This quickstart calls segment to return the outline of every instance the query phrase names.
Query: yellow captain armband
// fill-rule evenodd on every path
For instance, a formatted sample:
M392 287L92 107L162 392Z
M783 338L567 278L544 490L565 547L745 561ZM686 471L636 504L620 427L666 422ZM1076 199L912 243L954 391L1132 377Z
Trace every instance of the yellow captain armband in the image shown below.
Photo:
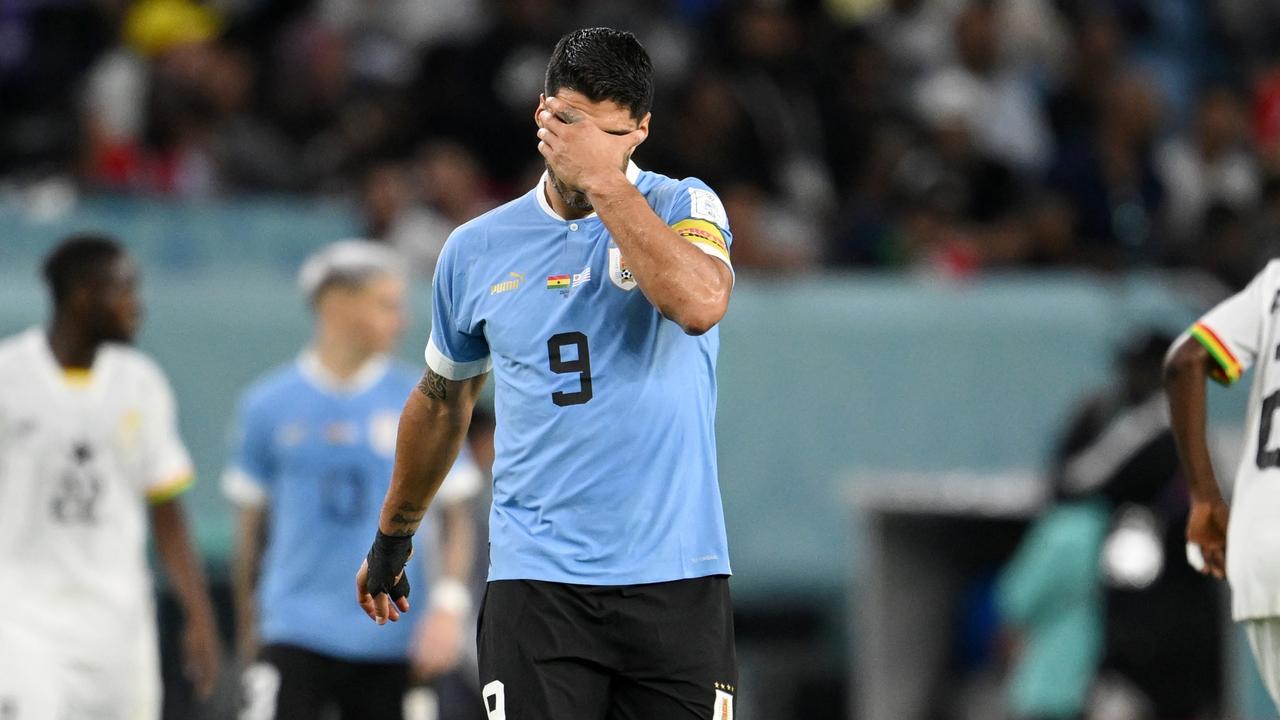
M671 226L678 235L696 245L699 249L724 261L729 264L729 256L728 247L721 230L715 224L705 220L690 218L678 222Z

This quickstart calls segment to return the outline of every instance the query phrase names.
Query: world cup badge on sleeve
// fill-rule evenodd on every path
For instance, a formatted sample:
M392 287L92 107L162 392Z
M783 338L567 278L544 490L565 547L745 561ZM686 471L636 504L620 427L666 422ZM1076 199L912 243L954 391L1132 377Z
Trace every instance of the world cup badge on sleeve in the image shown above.
M609 247L609 275L612 282L618 287L625 291L633 290L637 284L632 271L628 268L625 260L622 256L619 247Z

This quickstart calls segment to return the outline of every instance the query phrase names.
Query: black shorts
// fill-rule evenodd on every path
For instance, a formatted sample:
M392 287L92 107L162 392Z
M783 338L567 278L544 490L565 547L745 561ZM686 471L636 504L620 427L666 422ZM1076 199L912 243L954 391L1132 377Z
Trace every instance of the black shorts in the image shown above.
M622 586L592 586L521 580L489 582L482 607L478 631L480 679L489 720L732 720L737 678L732 607L727 576L716 576L662 583Z
M244 695L240 717L248 719L293 720L313 720L326 717L336 717L342 720L401 720L403 716L403 701L409 686L408 664L404 662L384 663L347 661L291 645L273 644L262 648L257 662L246 670L243 677Z

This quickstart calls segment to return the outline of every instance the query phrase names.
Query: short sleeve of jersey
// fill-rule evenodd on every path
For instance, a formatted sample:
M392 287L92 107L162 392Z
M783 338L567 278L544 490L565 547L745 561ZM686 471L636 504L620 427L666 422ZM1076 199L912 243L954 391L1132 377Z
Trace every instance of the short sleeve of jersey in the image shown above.
M168 381L158 369L149 373L139 418L144 446L146 494L150 502L157 503L169 501L189 489L194 480L193 463L178 430L176 404Z
M1269 265L1253 279L1245 289L1220 303L1196 322L1187 332L1208 351L1215 363L1209 375L1222 385L1230 385L1252 366L1259 352L1264 332L1264 322L1270 314L1268 308L1274 294L1271 288L1272 266Z
M256 402L250 396L242 400L230 434L230 459L222 478L222 489L225 496L235 504L244 507L261 507L267 503L270 482L275 473L272 452L273 425L264 403Z
M491 367L490 351L483 333L473 325L469 310L471 306L466 295L469 266L459 259L460 238L457 230L443 248L436 268L433 282L432 327L425 354L428 368L449 380L462 380L488 372Z
M724 206L718 196L703 182L692 177L680 182L664 219L680 236L708 254L721 260L732 269L730 254L732 235Z
M484 480L483 473L465 444L462 449L452 468L443 481L434 499L435 502L444 505L450 505L468 500L478 493Z

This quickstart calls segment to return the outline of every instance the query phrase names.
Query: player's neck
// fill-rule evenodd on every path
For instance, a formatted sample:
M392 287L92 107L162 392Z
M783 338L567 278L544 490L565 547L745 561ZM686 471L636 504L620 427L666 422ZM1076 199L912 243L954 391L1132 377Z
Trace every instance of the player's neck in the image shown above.
M322 333L314 340L312 348L318 362L325 371L338 380L347 381L354 377L373 357L373 353L354 347L348 342L329 337Z
M580 210L572 208L564 201L559 192L554 189L549 178L545 178L542 184L541 192L543 192L553 211L563 220L575 220L583 218L590 214L593 210Z
M62 316L55 317L47 333L47 340L51 351L55 359L62 368L86 369L92 367L99 343L95 338L80 325Z

